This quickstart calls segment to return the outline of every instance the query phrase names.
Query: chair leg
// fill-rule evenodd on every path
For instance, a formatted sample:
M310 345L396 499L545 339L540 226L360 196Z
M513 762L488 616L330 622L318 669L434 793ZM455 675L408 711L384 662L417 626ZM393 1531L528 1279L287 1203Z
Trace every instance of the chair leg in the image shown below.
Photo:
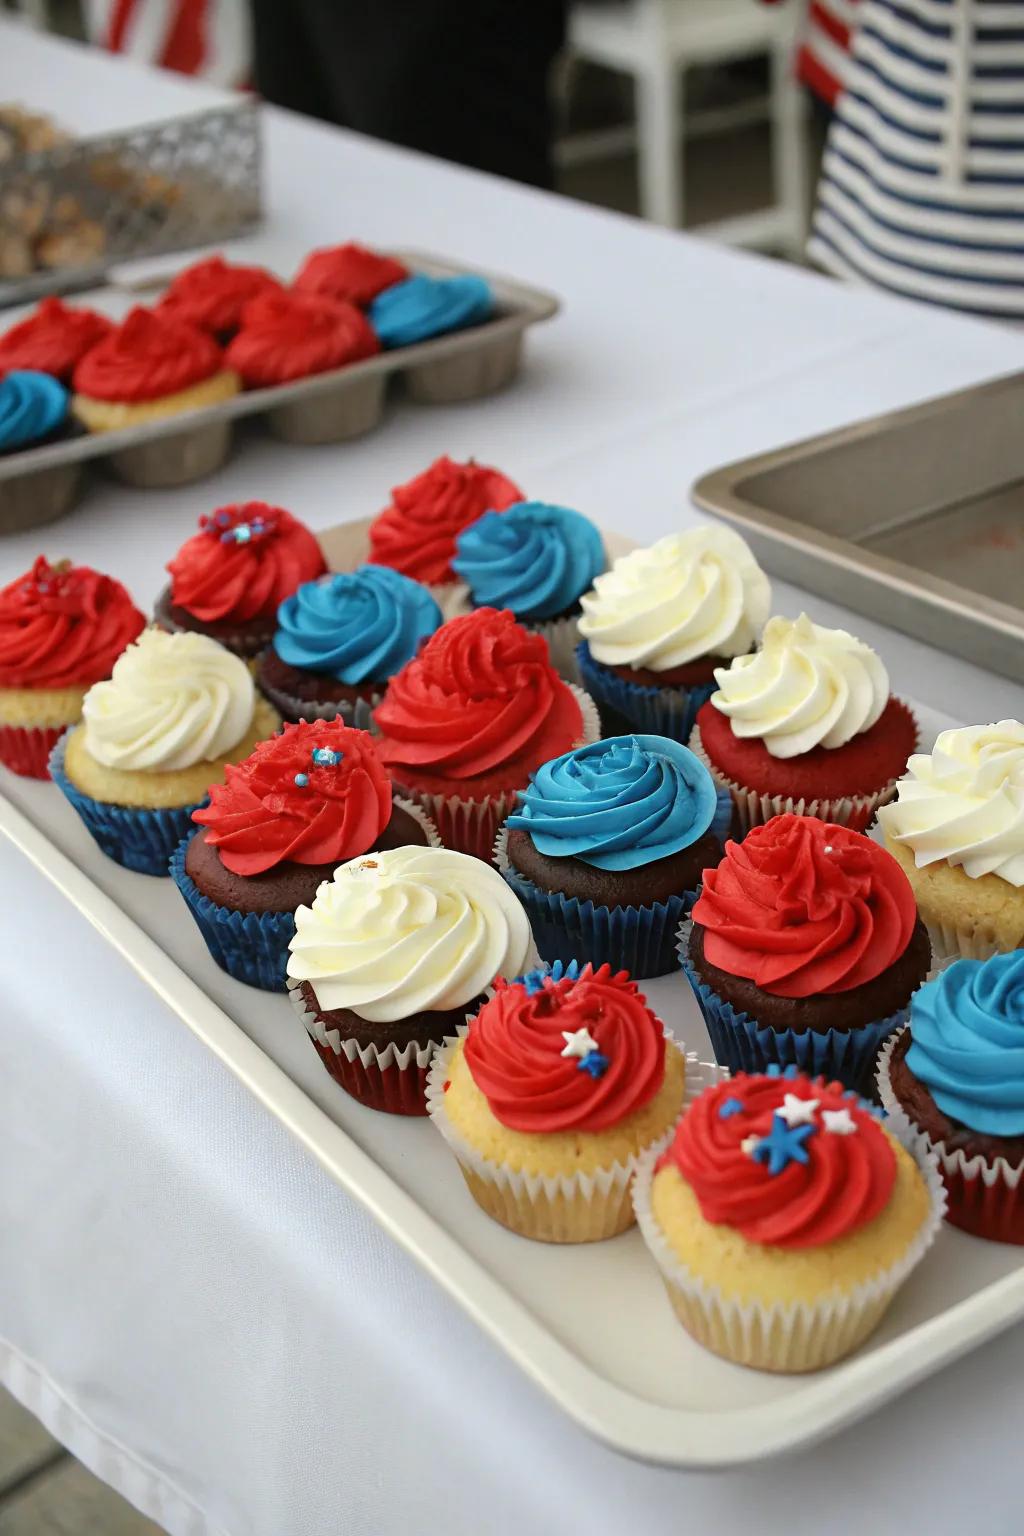
M682 155L678 148L683 109L683 89L682 70L678 65L660 61L638 72L636 79L636 106L640 194L640 206L643 217L664 226L681 227L684 218L683 170Z
M804 96L793 74L792 43L788 40L773 50L771 58L771 92L772 170L776 204L784 216L786 248L795 257L802 257L806 238L809 203L809 162Z

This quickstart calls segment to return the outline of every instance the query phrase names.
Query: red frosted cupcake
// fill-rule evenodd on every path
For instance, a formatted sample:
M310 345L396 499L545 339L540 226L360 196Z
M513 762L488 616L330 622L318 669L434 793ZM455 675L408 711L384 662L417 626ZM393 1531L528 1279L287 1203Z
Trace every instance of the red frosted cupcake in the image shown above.
M382 291L409 277L409 270L401 262L353 242L315 250L306 257L294 281L294 287L300 291L316 293L365 308Z
M282 291L283 284L264 268L229 263L219 254L192 264L176 275L156 307L156 312L188 323L211 333L223 344L230 340L241 324L242 312L248 302L264 293Z
M238 393L240 379L225 363L224 354L212 337L198 328L137 307L79 360L74 370L72 413L92 432L118 430L216 404Z
M379 339L361 312L353 305L316 294L286 291L265 294L249 303L243 311L241 327L226 351L228 366L237 371L247 388L266 387L333 370L376 354L380 349Z
M869 825L877 809L891 798L918 739L917 723L907 705L890 694L887 670L874 650L844 630L820 627L803 614L795 621L777 617L768 622L760 649L714 671L718 689L699 712L691 746L732 796L739 826L743 831L783 812L811 815L862 830Z
M286 510L256 501L222 507L198 520L200 531L187 540L167 566L172 579L156 602L155 620L166 630L196 630L214 638L242 657L255 656L273 641L278 606L303 583L318 578L327 568L315 535Z
M113 329L113 322L91 309L66 307L59 298L50 297L41 301L33 313L0 336L0 376L12 371L25 370L47 373L68 384L78 360Z

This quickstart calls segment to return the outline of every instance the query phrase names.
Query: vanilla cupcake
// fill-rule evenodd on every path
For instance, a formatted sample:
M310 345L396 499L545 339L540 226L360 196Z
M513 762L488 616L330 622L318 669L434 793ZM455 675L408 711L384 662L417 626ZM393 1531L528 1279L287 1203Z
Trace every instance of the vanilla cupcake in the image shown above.
M74 369L72 413L91 433L120 430L217 404L237 393L242 385L237 374L226 367L221 349L211 336L186 322L135 307L121 323L81 357Z

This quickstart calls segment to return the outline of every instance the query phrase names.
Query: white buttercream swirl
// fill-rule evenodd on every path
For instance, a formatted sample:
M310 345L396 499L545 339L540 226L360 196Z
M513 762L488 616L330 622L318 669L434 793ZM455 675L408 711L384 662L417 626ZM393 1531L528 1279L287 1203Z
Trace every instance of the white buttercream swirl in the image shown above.
M877 653L845 630L817 626L803 613L795 621L776 616L766 624L761 647L754 655L737 657L729 667L714 671L720 689L710 697L713 705L730 718L736 737L762 739L771 756L783 759L799 756L817 747L836 749L876 724L889 698L889 676Z
M93 758L106 766L123 770L174 771L225 755L248 733L252 722L255 698L252 674L242 660L210 638L195 632L168 633L150 628L116 660L110 678L93 686L84 699L85 743Z
M331 880L322 883L311 906L297 908L288 969L291 982L310 981L322 1010L349 1009L370 1022L396 1022L425 1010L442 1011L463 1007L485 991L498 975L515 976L524 969L531 945L529 924L523 909L497 870L474 857L447 849L406 846L361 857L340 866Z
M580 634L587 640L592 656L598 663L666 671L707 655L731 657L751 650L770 611L770 585L744 540L732 530L718 525L704 525L663 538L652 546L631 551L595 580L593 590L581 598Z
M993 874L1017 888L1024 886L1024 725L1013 719L996 723L941 731L931 754L916 754L909 757L907 775L897 783L897 799L878 813L887 837L911 850L918 868L943 860L961 867L971 879Z

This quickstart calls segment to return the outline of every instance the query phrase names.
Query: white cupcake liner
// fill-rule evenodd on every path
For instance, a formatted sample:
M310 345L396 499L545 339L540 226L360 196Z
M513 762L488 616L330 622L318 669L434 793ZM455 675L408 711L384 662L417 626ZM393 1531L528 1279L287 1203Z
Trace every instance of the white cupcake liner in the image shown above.
M350 1062L359 1061L362 1066L382 1070L393 1067L405 1072L413 1066L423 1068L428 1066L437 1047L433 1042L424 1047L413 1041L398 1049L392 1042L382 1050L374 1044L364 1044L351 1037L343 1037L337 1028L328 1028L320 1017L308 1007L297 985L288 990L289 1000L311 1039Z
M963 958L984 960L1004 951L993 933L985 930L981 924L976 925L971 931L956 925L937 921L921 912L932 945L933 955L949 960Z
M445 583L425 584L440 608L445 622L452 618L472 611L467 584L458 580Z
M524 621L527 629L542 636L547 643L551 662L561 677L571 684L580 685L582 681L576 655L576 649L579 643L578 622L580 614L548 620Z
M371 729L373 712L383 699L383 693L375 693L366 699L318 704L298 698L284 690L273 687L257 676L257 689L278 711L284 720L292 722L341 719L345 725L367 730Z

